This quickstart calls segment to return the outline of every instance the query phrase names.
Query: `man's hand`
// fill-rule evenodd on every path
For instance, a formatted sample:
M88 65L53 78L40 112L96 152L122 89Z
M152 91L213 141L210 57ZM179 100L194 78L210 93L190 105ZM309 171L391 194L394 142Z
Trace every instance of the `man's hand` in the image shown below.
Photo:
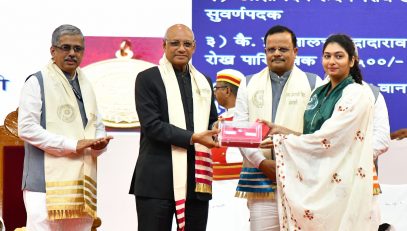
M404 129L400 129L390 134L390 136L392 140L396 139L399 140L403 139L407 137L407 128L402 128Z
M259 168L270 180L275 181L276 181L276 164L274 160L270 160L266 159L260 163Z
M220 130L218 129L212 129L214 130L209 130L202 132L198 133L194 133L192 136L192 143L198 143L203 145L209 148L219 147L219 143L215 141L213 137L214 137L218 134Z
M92 146L90 147L95 150L100 150L105 148L109 143L112 138L113 140L113 136L107 136L102 138L96 139L96 140Z
M81 139L83 140L78 140L77 146L76 149L76 153L79 153L83 151L87 148L91 147L96 141L96 139Z
M269 136L261 142L259 146L260 148L267 149L273 149L274 147L273 143L272 138L273 137Z
M212 128L212 130L217 129L219 129L219 125L222 121L226 121L224 120L226 119L219 117L217 121L213 123Z
M82 152L85 149L91 147L92 149L99 150L105 148L111 139L113 139L113 137L112 136L108 136L106 137L95 139L85 139L79 140L77 144L76 151L78 153Z

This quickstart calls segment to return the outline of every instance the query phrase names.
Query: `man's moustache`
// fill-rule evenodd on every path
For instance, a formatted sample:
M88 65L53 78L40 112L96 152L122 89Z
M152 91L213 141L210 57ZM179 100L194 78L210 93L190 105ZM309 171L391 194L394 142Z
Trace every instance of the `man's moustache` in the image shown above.
M285 59L282 59L278 58L276 59L272 59L272 62L277 61L285 61Z
M72 61L76 63L77 63L77 59L75 58L65 58L64 61L71 61L72 63Z

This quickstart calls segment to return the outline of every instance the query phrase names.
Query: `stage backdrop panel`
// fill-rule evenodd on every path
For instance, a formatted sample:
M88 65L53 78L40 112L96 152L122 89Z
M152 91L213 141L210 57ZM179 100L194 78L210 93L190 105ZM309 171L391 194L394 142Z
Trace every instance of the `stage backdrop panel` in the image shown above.
M263 42L264 36L268 29L277 24L284 25L292 29L297 35L299 51L295 64L305 71L316 73L322 77L324 74L321 63L322 46L326 38L333 33L346 33L352 37L358 48L361 60L360 64L365 80L378 86L386 99L389 110L391 127L393 131L406 126L407 109L406 105L407 99L406 67L407 57L407 35L402 28L407 21L407 0L243 0L239 1L223 0L206 0L202 1L193 1L193 8L192 23L197 43L197 48L193 61L196 66L214 79L217 71L226 68L233 68L241 71L246 75L252 74L259 71L266 66Z

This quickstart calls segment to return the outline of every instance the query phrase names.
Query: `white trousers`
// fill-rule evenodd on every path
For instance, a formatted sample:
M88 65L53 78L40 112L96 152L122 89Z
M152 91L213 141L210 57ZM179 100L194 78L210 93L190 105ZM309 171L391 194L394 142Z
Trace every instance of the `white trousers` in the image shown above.
M248 199L247 205L250 211L250 231L280 231L279 223L278 208L277 200L265 199Z
M246 199L242 198L238 198L234 196L236 191L236 186L238 183L238 179L232 180L212 181L212 191L213 197L209 204L209 211L207 227L207 231L231 230L234 231L249 231L249 212L246 205L247 203Z
M93 223L93 219L89 216L89 217L70 219L63 219L59 220L51 221L47 219L48 213L46 207L46 193L34 192L24 190L23 194L24 202L27 214L27 218L26 229L28 231L90 231Z

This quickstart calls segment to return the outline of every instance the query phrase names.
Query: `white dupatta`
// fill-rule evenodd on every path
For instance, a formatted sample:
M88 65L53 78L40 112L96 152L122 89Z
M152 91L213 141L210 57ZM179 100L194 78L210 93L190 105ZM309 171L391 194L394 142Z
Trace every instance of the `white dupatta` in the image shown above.
M371 219L372 207L372 148L371 144L372 132L373 100L361 85L355 83L347 86L343 91L342 96L336 104L331 118L325 121L321 128L314 133L300 136L290 135L273 135L276 157L280 224L281 230L294 230L331 231L372 230L375 225Z

